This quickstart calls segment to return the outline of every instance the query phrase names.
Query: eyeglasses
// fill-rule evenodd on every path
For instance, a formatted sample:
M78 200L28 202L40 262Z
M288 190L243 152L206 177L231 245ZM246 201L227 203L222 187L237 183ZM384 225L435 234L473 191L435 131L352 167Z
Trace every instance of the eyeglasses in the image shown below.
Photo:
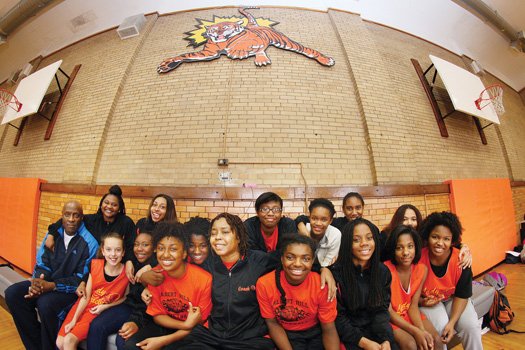
M264 208L260 208L259 211L265 214L269 213L271 211L275 214L277 214L282 212L282 208L276 207L272 208L266 207L262 207Z
M145 248L147 248L152 245L149 243L134 243L134 247L136 248L140 247Z

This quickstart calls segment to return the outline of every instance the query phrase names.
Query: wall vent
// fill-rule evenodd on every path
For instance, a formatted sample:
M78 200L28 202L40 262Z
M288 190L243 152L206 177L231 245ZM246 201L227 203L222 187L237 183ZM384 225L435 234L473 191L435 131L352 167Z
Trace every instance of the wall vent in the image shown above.
M133 37L139 35L146 22L146 18L145 18L144 14L137 15L125 18L124 20L118 28L117 31L118 34L121 39L125 39Z

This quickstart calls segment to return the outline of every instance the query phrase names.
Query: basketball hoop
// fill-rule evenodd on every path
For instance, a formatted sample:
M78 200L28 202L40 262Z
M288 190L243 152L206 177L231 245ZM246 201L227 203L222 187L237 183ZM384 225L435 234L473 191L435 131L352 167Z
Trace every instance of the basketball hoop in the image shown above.
M488 87L481 92L479 98L475 102L476 107L480 110L491 104L494 108L498 116L504 115L505 111L502 98L503 94L503 90L502 86L498 84L495 84Z
M22 105L18 100L15 95L8 91L3 89L0 89L0 111L3 115L3 113L8 106L17 112L21 110Z

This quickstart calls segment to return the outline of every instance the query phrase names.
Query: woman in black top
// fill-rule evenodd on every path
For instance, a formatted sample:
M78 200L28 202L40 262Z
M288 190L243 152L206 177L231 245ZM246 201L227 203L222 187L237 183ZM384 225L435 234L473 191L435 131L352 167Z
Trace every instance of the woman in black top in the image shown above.
M344 227L342 235L339 257L334 267L334 276L338 284L337 300L338 304L338 314L336 320L336 326L341 341L345 346L347 350L356 349L371 349L384 350L397 349L394 339L393 331L389 322L390 318L389 312L391 275L387 267L380 262L379 255L379 231L375 225L363 218L357 218Z
M158 222L165 221L178 221L174 201L169 195L163 194L158 194L153 197L148 208L148 213L147 217L141 218L137 223L137 234L143 231L148 232L152 232Z
M124 260L129 260L133 255L133 244L135 237L135 225L132 219L126 215L125 204L122 197L122 189L117 185L113 185L105 195L101 199L96 213L84 215L83 220L87 229L100 244L101 237L111 232L115 232L119 234L124 238L125 248L125 256ZM58 229L63 224L61 219L48 227L49 234L45 244L49 249L53 250L55 239L58 234Z

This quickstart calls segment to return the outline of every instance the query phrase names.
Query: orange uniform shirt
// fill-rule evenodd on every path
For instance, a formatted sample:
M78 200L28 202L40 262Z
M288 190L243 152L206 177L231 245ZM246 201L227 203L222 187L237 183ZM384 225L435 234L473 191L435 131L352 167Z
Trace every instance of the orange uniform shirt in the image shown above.
M261 225L261 234L264 240L266 248L267 248L267 252L271 252L275 251L277 246L278 240L278 226L276 226L273 232L270 236L267 236L264 232Z
M287 281L283 271L281 271L280 281L285 292L287 301L285 309L280 309L280 294L277 288L275 280L275 270L259 278L256 287L256 292L262 317L266 319L270 319L275 318L280 325L286 330L297 331L309 329L320 322L325 323L334 322L337 315L336 304L335 300L328 302L327 298L328 288L320 289L320 275L314 272L310 272L304 282L297 286L290 285Z
M147 313L152 316L163 315L167 315L176 320L183 321L187 319L190 301L193 306L200 307L203 323L208 317L212 308L211 295L212 278L211 274L199 267L192 264L186 264L186 270L184 275L180 278L176 278L170 277L166 271L161 271L165 278L162 284L156 287L149 285L148 288L152 295L152 301L147 309Z
M424 281L423 280L425 276L425 269L424 265L420 263L411 266L411 272L408 291L405 290L402 285L395 265L391 261L387 261L384 263L390 271L392 276L391 289L391 303L393 310L409 323L413 324L409 316L408 311L414 295ZM399 327L391 325L396 329ZM423 320L424 318L423 313L421 315Z
M90 273L92 284L92 290L91 297L85 309L77 321L75 326L71 331L78 339L82 340L87 338L90 323L99 315L93 314L88 309L98 305L113 303L124 297L129 282L125 273L125 268L123 268L120 274L111 282L105 281L104 272L105 259L92 259ZM65 319L58 334L65 337L65 325L72 320L78 306L80 297L70 311Z
M443 301L447 300L454 294L456 286L462 274L462 270L459 264L459 250L455 248L452 248L452 254L448 262L446 274L440 278L433 273L430 261L428 248L423 248L420 263L425 264L428 269L428 275L423 287L422 294L423 296Z

